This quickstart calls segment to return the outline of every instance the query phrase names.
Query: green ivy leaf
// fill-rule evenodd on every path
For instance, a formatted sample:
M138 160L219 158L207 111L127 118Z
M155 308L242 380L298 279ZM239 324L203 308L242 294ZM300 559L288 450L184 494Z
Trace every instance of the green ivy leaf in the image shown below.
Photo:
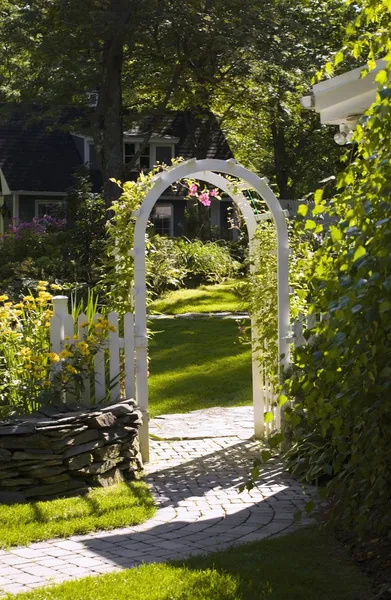
M377 73L375 80L378 84L382 86L387 84L388 82L388 74L386 70L384 68Z
M300 216L304 217L307 215L308 211L308 206L305 204L300 204L297 211L297 215Z
M366 254L366 251L364 247L363 246L359 246L356 250L353 257L353 262L357 261L359 259Z
M274 417L272 412L269 411L264 413L264 422L267 423L268 423L273 421Z
M280 407L281 407L288 402L288 397L284 394L280 394L277 399L278 405Z
M343 236L342 231L338 228L335 226L331 226L330 228L330 232L331 238L333 242L338 242L342 240Z
M308 219L305 224L305 230L312 230L316 228L316 222L310 219Z

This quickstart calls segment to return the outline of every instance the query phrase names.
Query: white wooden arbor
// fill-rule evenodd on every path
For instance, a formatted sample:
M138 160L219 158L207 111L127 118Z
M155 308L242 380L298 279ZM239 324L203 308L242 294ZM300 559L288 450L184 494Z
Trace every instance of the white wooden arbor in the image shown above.
M146 230L150 214L156 202L164 191L175 182L184 178L192 178L206 182L222 190L229 195L242 215L248 229L250 249L250 254L254 255L254 236L257 224L257 220L250 203L240 191L233 191L234 187L218 173L229 175L243 182L242 188L255 190L266 203L276 226L278 247L277 253L278 263L278 347L281 367L289 363L289 328L290 324L288 270L289 250L288 235L284 211L267 182L231 159L227 161L212 159L195 160L191 159L155 176L151 188L145 197L140 208L136 213L136 221L134 235L134 274L135 320L136 386L136 399L143 416L143 424L140 430L140 447L144 462L149 462L149 434L147 345L146 280ZM260 438L264 435L264 420L262 394L255 348L256 333L252 322L253 359L252 363L255 437Z

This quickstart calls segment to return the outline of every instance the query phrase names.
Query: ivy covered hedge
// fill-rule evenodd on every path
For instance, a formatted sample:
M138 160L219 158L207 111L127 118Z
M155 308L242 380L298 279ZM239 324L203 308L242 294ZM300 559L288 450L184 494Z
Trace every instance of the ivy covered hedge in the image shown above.
M312 214L331 214L337 221L326 233L323 245L316 251L308 272L311 310L326 317L311 330L314 342L298 349L294 358L294 367L285 384L294 404L285 410L292 447L288 454L292 471L310 481L327 481L326 491L331 502L334 516L342 526L386 534L391 528L390 498L391 464L391 200L391 90L389 66L378 73L376 78L379 85L377 100L355 131L355 158L339 180L340 193L328 206L319 191L315 196L316 207ZM356 50L369 47L368 65L373 68L374 44L366 45L371 36L367 35ZM390 52L391 42L382 29L377 37ZM311 219L306 226L310 229L317 226ZM389 33L390 15L381 14L388 22ZM376 3L370 2L368 8L374 9ZM365 13L370 21L374 13Z

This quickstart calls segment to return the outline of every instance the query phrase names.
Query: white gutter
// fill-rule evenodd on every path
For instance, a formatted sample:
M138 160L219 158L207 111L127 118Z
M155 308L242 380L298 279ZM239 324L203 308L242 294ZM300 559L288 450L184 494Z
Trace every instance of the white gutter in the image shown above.
M358 118L367 110L376 99L377 87L375 80L377 74L380 70L384 69L387 64L386 60L378 60L375 69L362 78L361 73L365 67L360 67L314 85L312 88L312 94L301 99L302 106L307 109L311 108L320 114L321 122L325 124L334 124L336 125L348 122L357 122Z
M2 195L10 195L11 193L11 192L8 185L2 170L0 167L0 181L1 185Z

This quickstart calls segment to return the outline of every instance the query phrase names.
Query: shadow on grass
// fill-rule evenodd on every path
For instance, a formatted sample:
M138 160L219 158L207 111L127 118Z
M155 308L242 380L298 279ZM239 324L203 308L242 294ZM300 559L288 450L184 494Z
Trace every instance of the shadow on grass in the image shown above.
M215 305L223 305L222 311L228 310L232 312L239 309L240 303L240 299L235 297L233 293L228 288L227 290L215 291L211 292L194 290L192 295L181 297L175 300L171 300L170 298L164 298L156 302L156 307L152 309L155 312L162 312L166 306L169 311L169 314L179 314L182 312L191 312L194 304L194 312L200 312L200 308L206 308L205 312L209 312L216 311ZM228 309L223 306L228 304ZM186 311L183 311L184 307L186 307ZM235 308L235 304L237 304L237 308Z
M151 373L149 383L151 399L151 410L153 414L162 414L162 412L187 412L192 410L214 406L229 406L250 404L252 396L251 353L249 348L238 343L236 324L228 321L174 321L163 320L153 324L152 328L156 333L150 345Z

